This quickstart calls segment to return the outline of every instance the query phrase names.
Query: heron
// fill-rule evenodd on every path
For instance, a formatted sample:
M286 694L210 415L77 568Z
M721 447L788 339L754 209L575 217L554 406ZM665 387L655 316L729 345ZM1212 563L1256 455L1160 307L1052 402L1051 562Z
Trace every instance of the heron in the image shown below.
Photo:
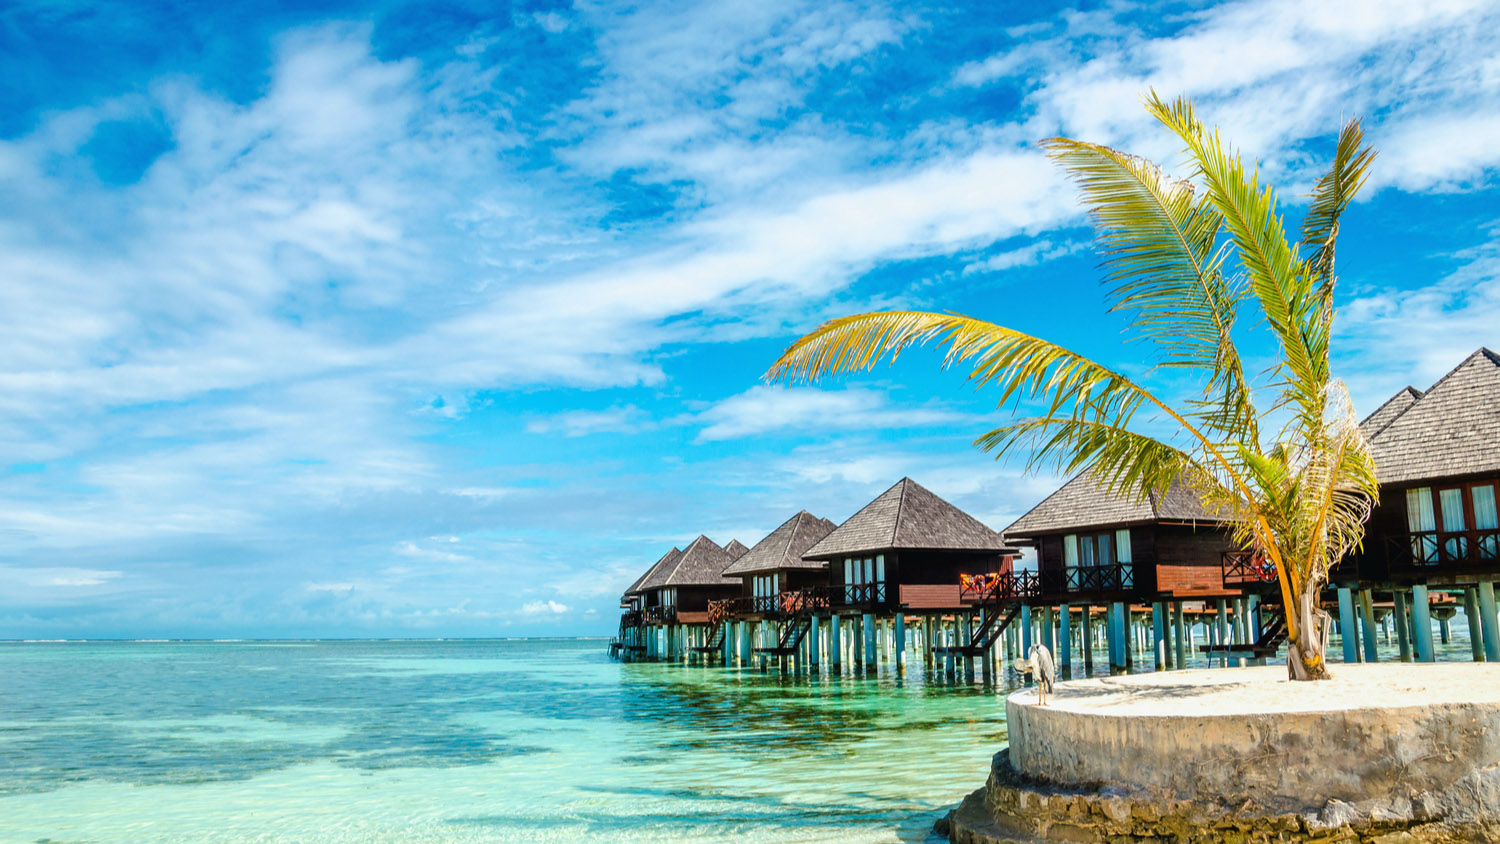
M1027 658L1017 658L1015 666L1017 671L1029 675L1034 674L1038 685L1038 705L1046 705L1046 696L1053 693L1055 682L1055 668L1050 652L1043 644L1032 644Z

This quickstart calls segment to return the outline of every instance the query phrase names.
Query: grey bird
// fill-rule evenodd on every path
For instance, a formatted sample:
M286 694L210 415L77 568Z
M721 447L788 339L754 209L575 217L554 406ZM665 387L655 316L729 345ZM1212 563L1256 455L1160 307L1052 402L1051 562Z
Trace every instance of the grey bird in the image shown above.
M1035 673L1038 686L1038 700L1040 705L1046 705L1046 696L1054 691L1056 672L1050 651L1043 645L1038 643L1032 645L1028 654L1030 666Z

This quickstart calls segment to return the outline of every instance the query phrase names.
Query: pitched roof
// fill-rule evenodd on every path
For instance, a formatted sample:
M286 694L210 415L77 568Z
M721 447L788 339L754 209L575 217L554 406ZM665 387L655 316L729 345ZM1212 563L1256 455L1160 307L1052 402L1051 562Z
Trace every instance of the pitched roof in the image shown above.
M731 565L724 573L728 575L740 576L780 570L825 570L828 563L821 561L805 561L801 559L803 553L834 530L836 526L830 521L815 516L803 509L764 538Z
M1008 549L1001 535L908 478L904 478L852 516L803 554L804 559L828 559L852 553L887 550L974 550L999 551Z
M1411 386L1407 386L1390 398L1359 424L1367 436L1373 436L1380 431L1422 397L1423 393Z
M1111 494L1086 471L1074 477L1003 531L1008 536L1029 536L1082 529L1159 521L1220 521L1205 510L1198 496L1180 480L1174 481L1163 496L1151 491L1139 501L1132 501L1129 497Z
M739 585L738 579L723 576L724 571L732 561L725 549L701 534L684 550L676 560L650 574L640 588L644 591L670 587L698 586Z
M728 544L724 546L724 550L729 556L731 560L737 560L750 550L736 539L732 539Z
M682 552L674 546L634 582L624 593L626 597L647 591L644 587L644 582L650 578L652 574L665 565L671 564Z
M1485 347L1473 353L1370 437L1371 450L1377 466L1377 478L1382 483L1396 483L1500 470L1500 356Z

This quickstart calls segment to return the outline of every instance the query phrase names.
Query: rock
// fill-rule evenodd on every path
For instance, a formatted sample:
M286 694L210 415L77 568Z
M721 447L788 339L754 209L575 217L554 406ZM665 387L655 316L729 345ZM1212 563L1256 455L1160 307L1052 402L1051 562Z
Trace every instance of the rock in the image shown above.
M952 824L952 819L954 812L951 811L933 823L933 833L946 837L949 836Z
M1318 815L1314 816L1308 815L1308 827L1334 828L1350 824L1360 817L1360 813L1353 805L1333 798L1326 804Z
M1122 798L1113 796L1101 801L1101 807L1105 815L1111 820L1119 824L1127 824L1130 820L1132 813L1132 806Z

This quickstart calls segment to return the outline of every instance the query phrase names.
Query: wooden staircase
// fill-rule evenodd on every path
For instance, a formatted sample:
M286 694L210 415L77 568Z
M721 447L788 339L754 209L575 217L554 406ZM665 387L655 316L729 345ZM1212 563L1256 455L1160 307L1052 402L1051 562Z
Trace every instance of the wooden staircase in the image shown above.
M999 638L1020 613L1022 604L1018 601L991 607L984 620L973 632L968 643L954 646L934 647L932 650L935 655L949 655L971 657L983 655Z

